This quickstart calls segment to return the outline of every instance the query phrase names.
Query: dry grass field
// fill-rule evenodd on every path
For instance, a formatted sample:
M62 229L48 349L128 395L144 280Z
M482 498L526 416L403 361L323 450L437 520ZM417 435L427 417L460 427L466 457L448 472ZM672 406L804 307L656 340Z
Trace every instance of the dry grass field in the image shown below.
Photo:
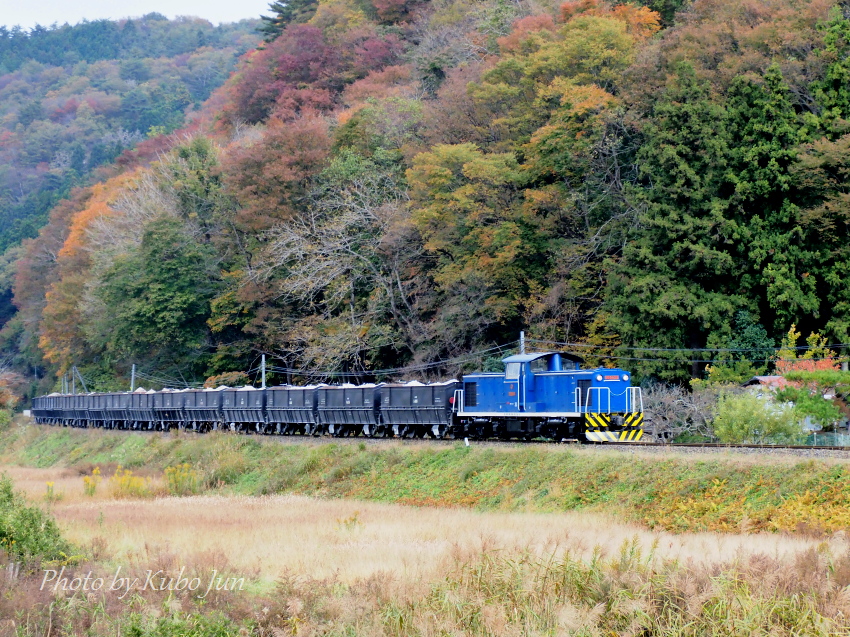
M114 498L103 483L93 498L84 495L82 477L68 469L2 468L32 500L43 499L49 481L59 499L50 506L66 537L77 545L97 547L100 557L143 564L165 558L195 562L206 556L226 556L232 568L270 582L287 573L319 578L336 577L347 582L385 572L413 581L431 577L457 552L484 547L506 551L529 550L539 555L556 554L566 549L587 560L598 549L611 556L626 542L636 539L645 552L652 550L658 557L705 565L742 555L758 553L782 559L817 546L816 540L779 534L658 533L599 514L580 512L557 513L479 513L465 509L442 509L284 495L255 497L216 495L143 499Z
M431 637L444 636L607 636L835 635L850 632L850 545L842 532L820 537L774 533L672 533L656 531L597 512L479 512L463 507L425 507L296 495L246 496L220 493L182 497L165 496L164 477L152 471L145 498L112 491L107 470L93 494L85 494L81 471L62 468L40 469L0 466L29 498L47 506L68 539L81 549L82 561L71 566L72 576L92 571L106 579L119 566L136 575L151 569L173 578L182 570L207 578L212 570L247 580L246 589L215 592L202 599L186 591L143 589L121 598L115 593L84 594L41 587L42 572L33 572L16 583L0 579L0 635L183 635L195 637L255 635Z

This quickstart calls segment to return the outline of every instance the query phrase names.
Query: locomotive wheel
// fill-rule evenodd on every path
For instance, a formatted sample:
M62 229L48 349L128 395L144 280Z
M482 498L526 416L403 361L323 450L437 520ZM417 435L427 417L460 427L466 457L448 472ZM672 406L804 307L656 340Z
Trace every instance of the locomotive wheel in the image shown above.
M493 435L493 427L491 423L482 423L474 426L474 437L479 440L485 440Z

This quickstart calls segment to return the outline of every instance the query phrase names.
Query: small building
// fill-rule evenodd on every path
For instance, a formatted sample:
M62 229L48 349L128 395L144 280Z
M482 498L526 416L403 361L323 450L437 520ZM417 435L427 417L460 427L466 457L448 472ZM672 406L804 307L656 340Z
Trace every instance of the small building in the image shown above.
M770 376L756 376L741 384L760 398L766 398L769 400L774 400L772 394L781 389L791 386L795 386L795 384L788 380L784 376L776 375ZM814 422L811 417L807 416L801 421L802 430L808 433L815 433L824 429L821 425ZM850 425L847 418L842 418L831 425L836 428L846 428ZM824 400L831 400L835 397L831 393L823 394ZM789 402L787 406L792 406Z
M760 386L776 391L792 384L785 377L777 375L773 375L771 376L755 376L742 384L742 386L747 387Z

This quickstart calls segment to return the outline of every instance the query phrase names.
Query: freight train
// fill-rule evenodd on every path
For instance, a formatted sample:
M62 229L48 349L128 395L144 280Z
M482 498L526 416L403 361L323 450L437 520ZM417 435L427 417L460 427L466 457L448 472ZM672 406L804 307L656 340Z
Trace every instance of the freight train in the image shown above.
M581 369L582 358L566 353L542 352L509 356L503 360L504 372L464 374L461 380L433 383L412 382L351 385L280 386L258 389L254 387L121 392L39 396L33 400L32 414L38 424L94 428L165 431L175 427L194 431L227 430L284 435L394 437L473 438L576 440L589 442L638 441L643 437L643 405L640 387L631 387L629 371L607 368Z

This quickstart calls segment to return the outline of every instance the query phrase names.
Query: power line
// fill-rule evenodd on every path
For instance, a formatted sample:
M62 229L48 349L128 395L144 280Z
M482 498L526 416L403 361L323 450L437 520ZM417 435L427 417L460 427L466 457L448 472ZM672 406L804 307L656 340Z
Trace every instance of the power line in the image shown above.
M305 370L285 367L269 366L266 368L271 371L311 377L358 377L366 375L389 375L436 369L477 359L487 354L491 354L515 347L518 341L513 341L507 344L492 347L456 357L414 365L394 368L378 369L367 369L355 372L325 371Z
M812 346L776 347L730 348L670 348L623 346L611 346L580 343L574 343L535 339L525 339L529 342L566 347L594 349L641 351L664 352L681 352L685 353L700 352L759 352L772 351L777 352L787 349L801 351L812 349ZM825 349L833 349L850 347L850 344L839 343L824 346Z
M159 376L139 371L137 371L136 374L138 378L157 384L163 385L165 387L197 388L202 387L202 383L193 383L163 376Z
M799 351L810 350L813 346L734 348L672 348L629 346L611 346L538 339L526 339L526 342L559 347L589 350L596 350L599 358L633 362L649 362L713 364L734 362L728 359L706 358L685 358L632 356L615 354L611 351L649 352L678 354L713 353L778 352L784 349ZM365 376L392 375L433 370L477 360L488 355L502 354L507 350L515 349L519 341L512 341L507 343L450 358L418 364L392 368L376 369L365 369L357 371L326 371L274 366L267 366L267 371L313 378L357 378ZM156 371L147 372L137 371L136 375L139 379L167 387L176 387L190 389L203 387L203 383L180 380ZM751 363L770 363L774 358L746 358ZM253 373L255 379L261 367L253 366L245 372L249 379ZM850 347L850 344L839 343L824 346L828 349ZM76 369L77 376L85 386L84 376ZM275 356L279 360L286 360L279 356Z

